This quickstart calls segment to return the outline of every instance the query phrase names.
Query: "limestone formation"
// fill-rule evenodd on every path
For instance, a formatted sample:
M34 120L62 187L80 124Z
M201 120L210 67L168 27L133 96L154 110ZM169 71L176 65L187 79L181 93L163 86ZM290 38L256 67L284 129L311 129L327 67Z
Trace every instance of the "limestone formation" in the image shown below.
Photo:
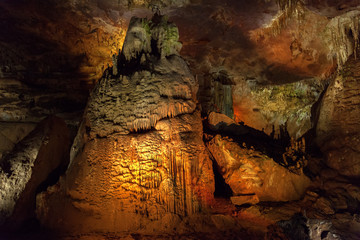
M0 161L0 225L6 223L6 228L11 227L18 227L24 221L34 217L35 205L35 200L36 194L39 189L40 185L46 186L45 182L54 170L67 167L68 161L68 154L70 145L69 138L69 132L63 120L55 117L50 117L44 120L9 153L3 157Z
M279 165L272 159L258 151L241 147L230 139L217 135L208 143L208 147L218 165L218 170L232 190L235 196L256 195L260 201L288 201L300 199L303 195L310 182L309 178L302 173L299 175L292 173L287 169ZM250 202L256 202L254 199Z
M191 1L187 0L181 0L177 1L167 0L119 0L118 3L119 5L120 3L130 8L133 7L137 7L141 6L149 8L153 10L153 11L160 10L160 8L171 7L179 7L187 5Z
M0 124L0 158L4 155L12 150L19 141L20 141L26 136L34 129L36 125L32 123L13 123L9 122L11 123L4 123Z
M314 126L311 117L311 108L318 100L325 84L318 79L308 79L306 80L298 81L294 83L290 83L281 85L257 86L253 86L251 89L251 96L254 102L253 109L260 114L264 120L262 123L264 130L269 134L273 126L277 132L281 125L287 125L287 130L292 138L298 139ZM246 103L242 103L243 106Z
M354 10L348 12L344 14L333 18L327 25L326 31L328 38L327 37L330 50L329 57L333 57L335 55L340 70L351 55L357 56L357 51L359 44L359 33L360 10Z
M208 117L208 123L210 130L223 132L241 135L245 134L249 132L249 128L246 128L246 127L235 122L234 120L223 114L218 113L214 112L211 112Z
M172 231L178 221L165 220L189 216L203 211L213 198L214 185L212 165L202 140L202 124L199 111L196 106L196 98L197 84L184 61L177 53L179 46L177 28L163 17L156 14L152 20L132 18L124 45L119 57L117 76L109 68L92 93L85 112L83 122L72 148L72 161L65 175L58 184L37 196L37 214L42 224L51 228L80 232L85 231L115 232L124 231L154 231L159 229L157 225L169 225L168 231Z
M0 79L0 121L3 123L11 123L15 126L11 127L16 131L16 127L23 128L26 133L30 131L26 129L31 129L38 123L43 120L46 116L53 115L57 115L64 119L68 125L77 126L80 120L81 114L86 104L87 95L84 91L59 89L49 89L45 92L41 87L34 85L29 85L21 81L11 78Z
M310 239L317 239L334 240L343 239L335 232L333 227L331 221L326 220L310 219L309 219L306 224L309 229L309 235Z
M257 195L253 194L251 195L246 195L232 196L230 199L233 204L236 205L240 206L246 204L255 204L259 203L259 199Z
M344 65L343 69L331 83L327 90L321 103L319 118L317 125L317 142L321 149L326 155L326 162L328 166L339 171L339 173L347 176L356 177L360 177L360 164L359 160L360 142L360 134L359 136L360 125L358 120L360 115L359 86L359 73L360 63L352 58Z
M25 188L21 196L10 198L22 186L30 173L40 174L42 167L35 164L32 168L19 161L20 167L11 176L1 173L0 184L15 186L0 192L0 204L6 204L6 224L0 230L0 239L134 239L262 239L266 236L270 239L358 239L360 235L359 142L359 32L360 0L260 0L256 1L220 0L68 0L64 1L15 0L0 2L0 154L11 163L20 158L19 151L24 141L35 148L49 147L52 140L22 140L45 116L54 115L63 118L71 131L71 139L78 132L71 149L70 166L57 184L47 180L37 188L37 219L25 221L24 228L14 233L4 233L9 227L33 217L34 197ZM143 17L155 14L153 20L131 19L134 15ZM43 235L42 227L60 230ZM40 157L52 160L60 154L52 151L50 157ZM179 28L167 21L161 14L166 14ZM9 166L2 161L1 168L9 172ZM310 186L301 194L309 181L304 172L311 180ZM39 184L31 180L26 186ZM265 235L273 230L274 235Z

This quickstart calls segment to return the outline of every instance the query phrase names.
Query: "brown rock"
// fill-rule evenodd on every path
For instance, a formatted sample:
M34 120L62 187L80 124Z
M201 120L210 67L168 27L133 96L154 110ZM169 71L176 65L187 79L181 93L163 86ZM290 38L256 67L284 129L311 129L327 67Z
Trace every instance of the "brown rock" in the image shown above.
M227 126L233 124L237 124L234 120L224 114L213 112L211 112L208 117L208 122L210 126L211 129L216 130L220 130L218 129L222 126Z
M306 191L305 195L302 200L301 200L304 205L305 206L309 207L312 206L313 203L316 202L316 201L319 197L320 196L316 193L308 190L309 191Z
M36 125L32 123L2 123L0 126L0 158L1 158L3 154L7 152L12 150L16 144L30 133L34 129Z
M320 197L316 202L314 205L314 208L317 208L320 212L325 214L327 215L331 215L335 213L334 209L333 209L331 201L324 197Z
M224 114L219 113L211 112L208 117L208 120L209 128L214 131L219 131L232 134L241 135L245 134L249 132L249 128L239 124L235 122L235 121Z
M234 228L236 224L235 220L230 216L226 215L216 214L217 215L212 215L211 218L212 221L216 227L218 229L222 231L231 230L229 229L234 229Z
M230 197L231 202L235 205L252 204L257 204L259 201L259 199L257 195L244 195L240 196L234 196Z
M348 209L348 207L346 195L342 195L345 193L342 191L338 192L334 192L333 194L335 194L329 197L329 198L331 202L334 209L337 210L344 210Z
M248 149L240 147L238 144L226 138L217 135L215 138L208 143L208 147L215 159L219 167L219 171L224 178L226 183L230 186L234 194L234 195L249 194L256 194L260 201L287 201L300 199L309 185L311 181L302 173L299 175L292 173L285 168L279 165L267 156L253 149Z
M214 180L211 161L202 142L202 124L200 114L196 107L196 95L197 85L186 64L179 56L172 54L164 58L153 53L145 58L140 70L131 65L142 57L136 53L144 51L136 42L125 41L126 56L120 56L118 72L120 76L112 75L111 71L106 72L106 77L101 79L91 95L81 128L73 146L72 153L73 159L65 176L59 184L38 196L37 211L41 223L51 228L66 231L84 232L93 231L103 232L172 231L178 225L179 217L190 216L203 210L213 198ZM129 28L129 34L146 38L148 33L141 28L148 24L147 20L135 18ZM172 47L170 42L164 42L150 35L158 46ZM167 25L162 18L161 26L170 31L175 25ZM173 38L165 41L177 41L176 33Z
M359 159L360 145L360 122L357 120L360 115L360 100L359 96L360 88L360 62L352 58L347 61L342 70L328 88L322 100L319 118L317 126L317 142L326 156L326 162L328 166L338 171L340 174L353 177L360 177L360 163Z
M333 226L341 236L341 239L358 239L360 235L360 218L358 214L344 213L339 213L335 214L333 221L332 219Z

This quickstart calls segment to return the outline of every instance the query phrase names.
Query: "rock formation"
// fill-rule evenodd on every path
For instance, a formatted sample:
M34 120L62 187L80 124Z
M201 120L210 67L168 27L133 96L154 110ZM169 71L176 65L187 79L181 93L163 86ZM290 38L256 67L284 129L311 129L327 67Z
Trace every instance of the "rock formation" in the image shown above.
M337 63L340 69L343 66L351 55L357 56L357 52L359 44L359 26L360 10L354 10L348 12L344 14L333 18L327 25L327 38L330 50L330 55L332 54L336 56Z
M65 169L68 163L70 146L69 135L69 131L63 120L56 117L50 117L44 120L9 153L0 160L0 225L7 228L19 227L25 221L35 217L35 200L37 192L46 186L49 177L54 170L60 171Z
M0 153L2 157L0 175L1 239L150 239L156 238L193 239L358 239L360 235L359 128L359 0L317 1L293 0L223 0L67 0L61 1L13 0L0 2ZM54 166L47 165L62 155L67 158L68 152L48 154L48 148L66 152L64 145L55 147L54 138L48 140L39 129L27 136L41 120L50 115L61 117L69 127L72 144L67 171L58 182L60 171L56 170L47 176ZM67 130L60 120L50 120L57 126L50 131L65 137ZM37 194L36 212L38 220L34 218L34 194ZM47 236L42 227L58 230ZM15 232L3 233L10 228L20 226ZM142 18L157 13L151 21ZM159 15L166 14L174 25ZM32 149L40 154L30 157ZM29 167L36 157L35 166Z
M360 63L353 58L350 58L347 63L343 66L343 70L339 72L335 79L331 83L327 90L321 103L320 112L317 128L317 141L323 152L326 153L326 162L328 166L340 172L341 174L352 177L360 177L360 171L359 153L360 149L360 137L359 133L360 127L358 119L360 115L359 86L359 73Z
M202 211L213 198L214 184L212 165L202 140L202 124L199 111L196 106L197 84L184 61L178 54L180 44L178 40L178 31L175 25L168 22L165 17L155 14L152 20L132 18L122 51L115 59L116 65L104 72L104 76L97 84L91 95L80 130L72 147L72 160L66 174L59 183L37 196L37 213L42 224L52 228L78 232L85 231L156 231L156 224L174 224L178 221L169 221L177 216L189 216Z
M221 137L220 135L216 135L207 145L218 165L218 170L232 190L235 197L232 202L239 201L240 197L255 195L261 201L290 201L300 199L311 182L302 172L298 175L279 165L272 159L253 148L249 149L240 146L235 142L228 138ZM252 199L246 200L242 203L257 203Z

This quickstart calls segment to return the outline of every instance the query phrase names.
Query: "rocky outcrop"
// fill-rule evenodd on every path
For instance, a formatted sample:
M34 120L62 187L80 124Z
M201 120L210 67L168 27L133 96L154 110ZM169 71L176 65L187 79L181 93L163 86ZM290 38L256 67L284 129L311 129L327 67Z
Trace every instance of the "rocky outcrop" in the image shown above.
M0 224L6 224L6 228L11 227L18 227L24 221L34 217L35 205L35 197L39 188L46 186L46 182L53 171L57 169L66 168L69 158L68 154L70 146L69 132L63 120L55 117L49 117L41 122L32 132L16 145L15 149L1 159L0 164Z
M120 19L120 11L103 9L108 4L93 5L83 1L51 2L44 4L38 1L31 2L0 2L0 12L4 20L0 24L1 28L0 49L0 69L4 77L11 78L44 86L54 86L61 89L86 89L92 86L101 76L105 68L112 63L108 56L114 54L122 45L126 32L126 27L123 27L125 19ZM32 23L26 20L32 18ZM124 7L119 5L118 10ZM52 9L46 12L44 9Z
M218 131L240 135L247 134L250 130L246 127L235 122L234 120L223 114L214 112L211 112L208 116L207 121L208 119L208 126L210 130L214 131Z
M300 199L303 195L310 182L309 178L305 176L302 172L298 175L279 165L271 158L252 148L242 147L230 139L216 135L207 145L215 160L218 166L218 170L232 190L234 196L247 196L256 195L260 201L288 201ZM249 198L248 203L257 203L256 198ZM236 201L238 199L233 197L232 201Z
M214 185L212 165L202 140L202 126L200 114L196 107L196 98L197 84L184 61L177 53L179 46L177 28L163 17L156 14L152 20L132 18L124 46L119 56L114 58L117 65L106 71L92 93L84 116L84 120L72 148L73 159L65 176L57 185L38 195L37 200L37 214L42 224L51 228L79 232L98 231L102 232L141 231L150 232L159 230L158 225L168 226L169 231L174 228L178 221L168 220L192 215L201 212L213 197Z
M0 122L17 123L33 125L40 122L45 117L51 115L57 115L65 120L69 125L76 126L80 123L82 112L86 104L88 93L84 91L76 90L70 90L50 88L45 91L41 86L30 85L18 80L11 78L0 78Z
M0 156L12 151L16 144L34 129L38 123L42 121L46 117L50 115L55 115L63 119L68 126L72 136L76 135L76 130L81 120L81 116L87 100L88 95L87 91L70 90L60 89L48 89L44 91L43 87L34 85L27 84L22 81L17 80L13 78L0 78Z
M327 37L326 39L330 49L330 54L336 55L337 64L340 69L344 65L351 55L357 56L357 51L359 44L359 28L360 10L353 10L339 16L335 17L327 24L326 30Z
M48 86L53 85L65 88L92 88L108 65L113 65L113 61L107 56L115 54L122 45L125 36L130 14L126 11L130 8L142 15L149 14L150 10L167 12L181 27L184 46L182 53L191 64L201 82L201 92L207 92L205 96L200 95L199 99L206 114L211 111L219 111L239 121L243 121L250 126L270 134L273 124L276 130L287 121L290 134L295 138L299 137L311 127L309 106L314 102L312 96L295 94L296 88L290 94L278 95L276 87L282 89L281 84L294 82L302 80L315 78L327 76L334 70L331 56L337 52L327 47L334 44L324 43L322 34L329 21L324 15L331 6L331 11L337 8L335 3L324 4L313 12L304 6L290 19L286 19L281 33L275 36L264 34L265 28L272 18L278 23L275 1L248 3L246 8L232 0L230 5L225 5L220 2L214 3L210 6L200 1L194 2L190 12L186 6L190 1L121 0L113 2L94 1L90 3L82 1L70 1L62 3L50 3L43 5L39 1L25 2L6 2L0 4L0 10L4 20L1 24L0 55L0 76L11 76L17 79ZM348 42L346 34L338 35L346 28L357 29L350 24L353 14L343 15L340 21L345 23L338 29L334 28L338 19L333 19L326 37L336 32L340 41L336 49L342 44ZM343 12L353 7L354 3L340 1L338 11ZM231 83L224 81L224 75L233 78ZM272 87L262 88L264 84L276 85L273 92ZM346 47L346 54L353 52L353 47ZM51 13L42 10L42 5L51 9ZM252 87L254 83L259 90L255 95ZM295 1L291 5L293 9L299 1ZM257 16L257 21L250 20L253 16ZM263 101L270 103L263 108ZM202 26L210 26L204 32ZM282 101L289 101L295 104L287 104ZM306 5L321 4L312 2ZM32 18L32 23L25 20ZM274 99L269 99L268 92ZM167 7L175 7L171 11ZM200 17L203 21L197 21Z
M9 122L11 123L4 123L0 124L0 158L4 155L5 155L13 149L17 143L30 133L36 126L36 124L32 123L13 123Z
M126 134L154 128L159 120L166 118L171 118L182 114L193 113L196 107L195 96L197 89L196 83L185 62L175 54L181 45L178 41L178 31L175 25L166 23L164 19L159 19L160 23L138 19L133 19L120 56L119 70L112 68L112 73L115 73L115 77L107 76L97 85L92 94L88 109L88 113L92 131L101 137L114 133ZM155 41L157 45L151 47L151 41Z
M352 58L343 66L343 70L339 72L337 76L331 83L327 90L321 103L319 118L317 125L317 142L326 156L326 162L328 166L340 172L341 174L352 177L360 177L360 163L359 159L360 145L360 134L359 136L360 125L358 119L360 115L359 83L360 77L360 63Z
M256 129L261 130L268 134L274 133L276 138L280 134L281 128L285 126L290 136L296 139L301 137L314 126L311 110L314 103L316 103L324 89L325 83L316 78L308 79L295 82L278 85L271 84L269 85L260 84L255 81L247 81L234 87L234 117L236 121L242 121L247 125Z
M224 114L232 119L234 117L233 106L232 90L234 85L233 76L230 76L226 70L221 68L216 68L211 70L211 73L203 77L198 77L200 87L198 95L199 95L199 100L201 104L203 114L208 114L211 112L218 112Z

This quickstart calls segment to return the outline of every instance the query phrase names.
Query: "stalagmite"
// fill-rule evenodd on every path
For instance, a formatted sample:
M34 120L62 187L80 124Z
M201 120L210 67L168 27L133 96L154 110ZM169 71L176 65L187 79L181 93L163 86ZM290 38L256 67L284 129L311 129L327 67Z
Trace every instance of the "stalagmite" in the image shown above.
M64 178L58 184L58 189L42 193L38 197L38 217L45 226L68 231L106 231L153 231L153 229L143 229L155 220L161 225L165 215L169 213L184 217L198 213L200 205L204 210L212 200L214 188L214 180L211 161L202 142L202 124L199 111L196 107L196 92L190 92L197 88L193 77L183 59L178 56L178 32L174 25L161 20L161 26L144 19L132 18L122 52L118 58L117 75L114 74L100 80L92 92L84 117L84 121L77 137L84 146L73 146L79 153L71 153L75 157ZM149 47L151 41L166 41L166 45L171 51L160 51L162 56L157 56ZM173 34L170 39L156 33L165 27ZM140 70L129 66L138 61L141 62ZM143 59L143 53L151 54ZM154 73L151 69L158 69ZM144 43L139 45L139 41Z

